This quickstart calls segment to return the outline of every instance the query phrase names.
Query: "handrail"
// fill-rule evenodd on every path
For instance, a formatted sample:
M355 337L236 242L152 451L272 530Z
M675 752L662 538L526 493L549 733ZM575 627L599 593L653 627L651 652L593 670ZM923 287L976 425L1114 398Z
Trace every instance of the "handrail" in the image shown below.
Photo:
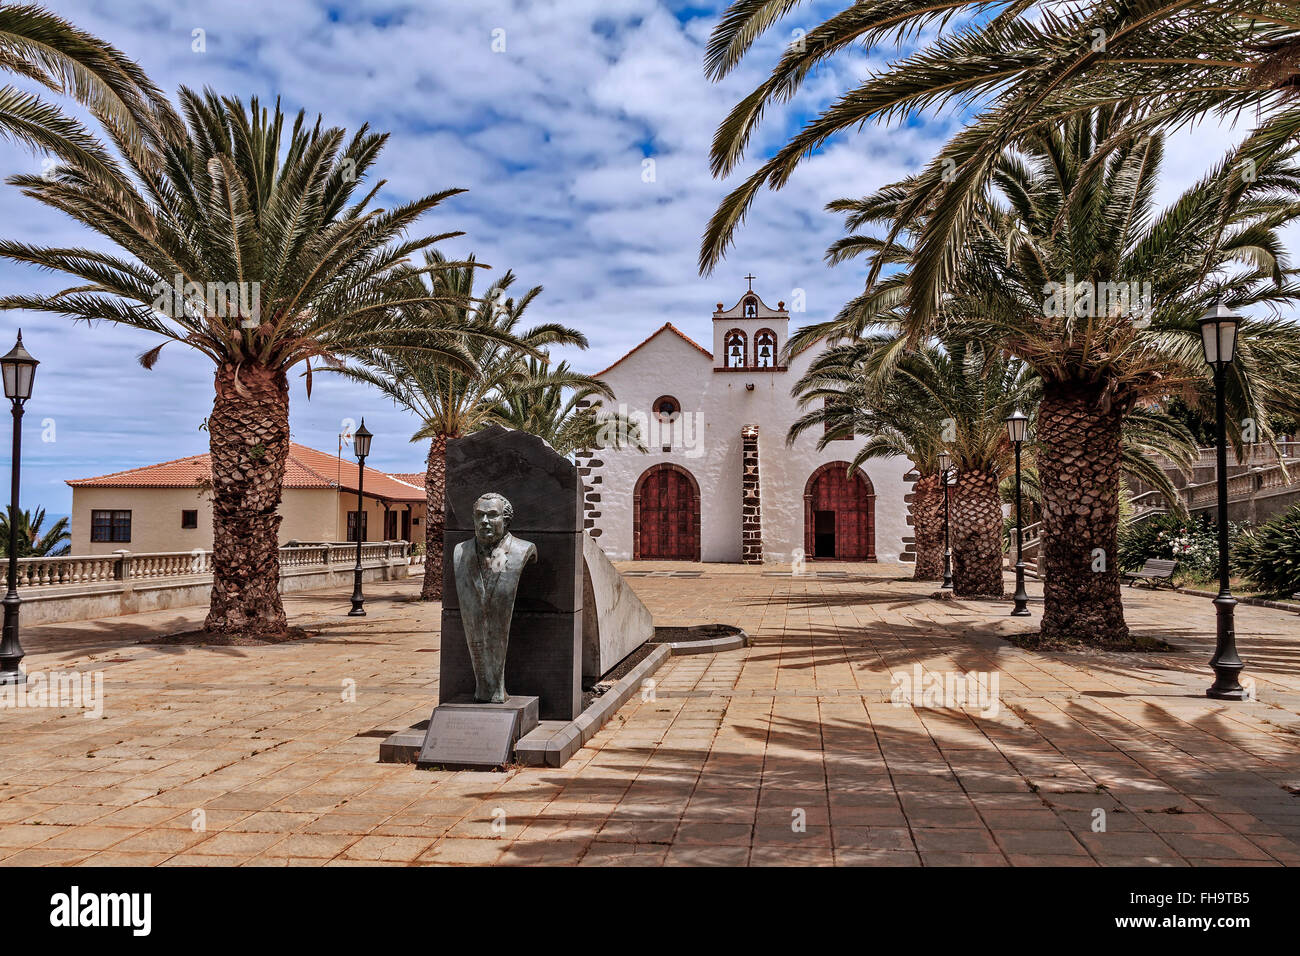
M1238 501L1250 498L1262 490L1287 487L1293 483L1291 471L1300 464L1299 460L1285 460L1266 467L1254 466L1249 470L1227 477L1229 499ZM1217 504L1217 477L1206 481L1187 484L1178 489L1180 501L1188 511ZM1160 491L1149 490L1132 497L1130 504L1137 505L1144 499L1160 496ZM1166 509L1157 505L1139 509L1134 513L1135 518ZM1292 442L1287 445L1300 447L1300 443Z

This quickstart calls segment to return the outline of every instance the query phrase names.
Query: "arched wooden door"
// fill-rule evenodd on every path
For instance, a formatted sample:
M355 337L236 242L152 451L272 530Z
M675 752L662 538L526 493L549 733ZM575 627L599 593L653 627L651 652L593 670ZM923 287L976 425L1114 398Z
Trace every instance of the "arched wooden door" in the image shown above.
M874 488L861 469L848 476L848 462L832 462L820 467L810 476L805 489L805 553L807 557L851 561L875 561L874 522Z
M678 465L666 463L649 468L636 483L633 499L634 560L673 560L700 561L700 497L698 484L690 473Z

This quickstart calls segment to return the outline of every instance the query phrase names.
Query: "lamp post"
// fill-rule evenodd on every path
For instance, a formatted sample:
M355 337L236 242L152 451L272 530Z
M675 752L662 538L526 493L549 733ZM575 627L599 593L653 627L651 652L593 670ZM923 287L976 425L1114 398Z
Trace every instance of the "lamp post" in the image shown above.
M11 400L13 423L11 473L11 498L9 516L9 557L7 571L7 591L3 601L3 636L0 640L0 685L18 685L26 683L26 674L18 667L24 656L19 637L19 608L21 601L17 589L18 553L18 522L20 483L21 427L25 401L31 397L35 371L39 362L25 350L19 330L16 343L11 351L0 360L5 397Z
M1230 592L1227 513L1228 501L1226 448L1225 379L1227 367L1233 362L1236 334L1240 319L1220 300L1199 320L1205 360L1213 368L1216 407L1217 469L1217 512L1220 590L1213 602L1217 613L1216 649L1210 663L1215 673L1214 684L1205 692L1208 697L1225 700L1243 700L1246 694L1237 678L1244 666L1237 652L1235 640L1234 611L1237 602Z
M355 523L355 528L357 543L354 573L354 589L351 600L352 606L348 616L366 616L362 586L362 553L364 521L363 493L364 481L364 462L370 451L372 435L365 427L363 418L360 426L353 435L353 446L358 459L359 467L357 502L357 517Z
M1008 435L1014 449L1015 461L1015 503L1017 558L1015 566L1016 588L1013 598L1014 604L1011 616L1028 616L1030 612L1027 606L1028 596L1025 589L1025 582L1023 554L1023 535L1021 477L1021 448L1025 438L1028 418L1017 408L1005 419Z
M946 451L940 451L937 457L944 496L944 573L942 589L953 589L953 584L949 526L950 517L949 500L949 470L951 462L950 454Z

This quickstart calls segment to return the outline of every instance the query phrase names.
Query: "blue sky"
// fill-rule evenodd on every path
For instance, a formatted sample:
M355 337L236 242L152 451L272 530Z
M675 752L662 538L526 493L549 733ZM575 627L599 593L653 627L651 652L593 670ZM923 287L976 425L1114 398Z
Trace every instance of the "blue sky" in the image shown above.
M942 118L845 137L809 161L782 192L761 196L725 263L707 279L695 271L699 237L718 200L800 121L881 61L850 55L817 73L802 96L769 118L752 143L750 161L726 183L710 178L707 151L714 128L732 104L755 86L797 29L808 29L844 3L806 3L762 41L740 70L716 86L702 75L703 49L723 3L668 3L651 0L450 0L415 2L276 0L60 0L58 13L125 50L169 93L182 84L274 100L352 129L364 122L393 134L372 175L390 182L381 200L390 203L454 185L469 189L424 220L426 232L465 230L467 236L440 246L449 255L473 253L499 270L514 269L518 287L545 286L528 315L579 327L591 341L590 351L564 356L582 370L598 371L668 320L707 345L714 303L736 301L749 271L758 275L754 288L772 304L805 289L807 310L794 324L826 318L862 286L857 267L826 268L821 253L840 233L840 221L821 210L831 198L865 194L920 167L952 129ZM206 434L199 427L211 408L212 370L206 359L172 345L151 372L134 359L157 342L146 334L104 325L90 329L53 316L0 313L0 343L6 351L19 323L30 351L42 361L25 431L22 503L66 514L72 498L63 481L206 451ZM316 376L310 402L299 379L293 385L290 426L295 440L325 450L335 450L342 421L364 417L375 437L371 463L388 470L421 471L425 449L408 441L418 424L371 390L327 375ZM96 236L0 185L0 220L7 236L49 245L99 244ZM1232 134L1203 127L1172 142L1165 198L1219 156ZM57 289L71 283L15 264L0 263L0 286L9 292ZM41 156L0 143L0 166L9 173L41 170ZM654 182L643 181L646 158L654 159Z

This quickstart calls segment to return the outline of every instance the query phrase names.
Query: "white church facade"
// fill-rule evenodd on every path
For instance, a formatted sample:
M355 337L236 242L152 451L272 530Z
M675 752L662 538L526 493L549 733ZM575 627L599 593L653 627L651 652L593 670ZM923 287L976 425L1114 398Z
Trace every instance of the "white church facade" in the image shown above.
M846 469L859 448L857 441L835 441L819 452L816 433L807 432L789 446L786 435L801 413L791 390L816 355L815 348L795 357L788 368L779 364L789 333L789 315L782 302L772 309L750 290L731 308L714 311L712 352L667 323L597 376L615 393L601 404L619 409L639 423L648 452L606 447L578 453L577 462L586 485L586 527L611 559L762 563L798 560L891 561L911 559L913 541L907 504L912 486L911 462L904 458L870 460L850 477Z

